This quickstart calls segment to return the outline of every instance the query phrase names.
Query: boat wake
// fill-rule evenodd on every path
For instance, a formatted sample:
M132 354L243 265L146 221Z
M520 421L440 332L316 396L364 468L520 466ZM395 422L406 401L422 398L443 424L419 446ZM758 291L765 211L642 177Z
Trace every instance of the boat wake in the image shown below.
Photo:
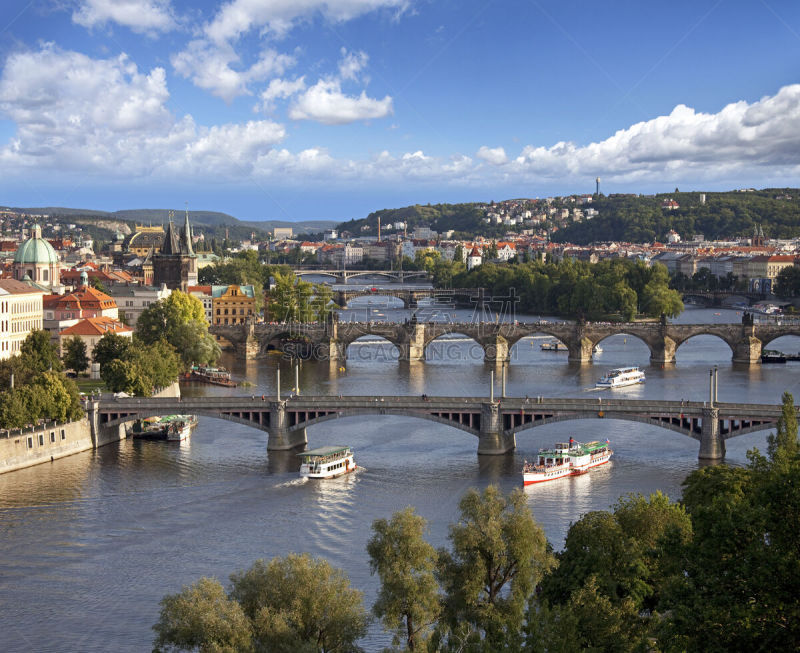
M288 487L299 486L303 485L307 483L309 479L303 477L301 478L292 479L292 480L277 484L276 487L279 488Z

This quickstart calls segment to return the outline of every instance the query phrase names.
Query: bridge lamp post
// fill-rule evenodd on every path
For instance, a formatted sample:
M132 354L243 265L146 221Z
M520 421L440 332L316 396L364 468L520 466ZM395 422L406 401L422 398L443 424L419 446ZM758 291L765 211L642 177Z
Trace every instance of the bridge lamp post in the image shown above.
M494 372L492 369L490 372L490 403L494 403Z

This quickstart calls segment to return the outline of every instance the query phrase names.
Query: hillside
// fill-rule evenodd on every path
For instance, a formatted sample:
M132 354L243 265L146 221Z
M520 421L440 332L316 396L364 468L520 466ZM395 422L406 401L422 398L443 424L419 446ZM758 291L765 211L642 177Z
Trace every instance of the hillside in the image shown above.
M593 219L566 225L551 236L554 241L581 244L611 240L635 242L650 242L664 239L668 231L674 229L684 240L701 233L708 239L719 239L751 236L756 225L761 225L766 238L790 238L800 236L800 188L783 188L741 192L707 192L705 204L701 203L701 192L677 192L647 196L613 195L596 197L591 205L600 214ZM672 210L662 207L662 202L672 199L680 206Z
M253 230L265 232L271 231L275 227L293 227L295 233L316 232L333 227L337 221L329 220L313 220L294 222L282 220L250 221L242 221L226 213L210 211L189 211L190 222L197 227L207 227L211 232L220 227L240 228L242 234ZM115 219L142 224L165 224L169 218L170 209L130 209L111 212L63 207L41 207L29 208L15 207L11 210L32 214L43 214L76 218L81 217ZM182 220L184 213L181 209L172 210L176 220Z

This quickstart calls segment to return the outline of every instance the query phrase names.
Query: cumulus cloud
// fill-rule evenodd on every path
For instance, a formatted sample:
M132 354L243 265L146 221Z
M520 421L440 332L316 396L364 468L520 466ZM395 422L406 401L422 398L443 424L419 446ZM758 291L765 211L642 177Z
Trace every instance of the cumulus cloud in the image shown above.
M160 171L183 175L213 176L222 173L250 174L259 157L264 156L286 136L284 126L270 121L252 121L247 123L206 127L196 124L190 115L177 120L165 106L169 96L164 69L158 67L144 74L124 55L115 58L95 60L79 53L59 50L49 45L40 51L14 54L8 59L0 77L0 115L16 123L16 134L0 151L0 164L6 173L28 169L81 173L86 172L113 177L123 175L155 175Z
M560 142L550 147L526 146L516 159L507 166L509 170L549 178L569 176L584 178L600 174L608 178L645 177L653 179L666 170L674 174L711 176L717 171L749 168L758 169L800 164L800 83L781 88L776 95L765 97L751 104L741 101L729 104L717 113L703 113L681 104L675 107L670 114L635 124L602 141L581 146L571 142Z
M243 70L237 70L232 65L240 63L240 58L230 44L213 45L202 39L191 41L186 49L172 56L171 61L176 72L186 78L190 78L195 85L206 90L229 103L238 96L249 94L248 85L253 82L262 81L273 75L280 75L295 63L294 57L279 53L272 49L266 49L261 52L258 61Z
M75 23L91 28L112 22L127 27L136 32L168 31L175 27L175 22L169 0L82 0L80 6L73 12L72 19Z
M392 98L388 95L380 100L368 97L364 91L356 97L346 95L342 92L340 82L335 79L318 81L295 100L289 111L289 118L296 120L313 120L326 124L345 124L361 120L366 120L385 117L393 113Z
M305 87L305 78L301 77L294 80L286 80L278 78L271 80L267 88L261 94L261 104L255 108L267 111L271 111L274 107L276 99L286 99L302 91Z
M485 146L481 146L476 155L478 158L495 165L500 165L505 163L509 160L503 147L491 148Z
M354 52L348 52L344 46L341 50L342 59L339 64L339 77L344 80L357 80L361 71L366 67L368 60L368 56L364 51Z
M391 9L398 13L403 12L409 5L409 0L271 0L267 3L262 0L233 0L222 6L214 18L205 28L205 33L212 41L221 42L234 40L253 29L264 29L276 36L284 36L298 20L306 19L319 12L329 21L338 22L350 20L364 14L380 9Z

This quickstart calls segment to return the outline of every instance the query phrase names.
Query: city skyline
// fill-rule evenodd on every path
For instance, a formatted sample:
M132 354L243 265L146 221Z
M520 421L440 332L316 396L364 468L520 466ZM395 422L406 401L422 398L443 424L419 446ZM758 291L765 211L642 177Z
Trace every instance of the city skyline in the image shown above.
M535 0L510 7L475 1L341 0L186 2L179 0L76 0L69 2L13 0L0 9L0 204L23 206L69 206L102 210L179 207L223 211L245 220L358 219L373 210L416 203L471 201L594 192L596 176L603 192L667 192L671 190L723 190L745 186L797 186L800 158L800 89L795 68L800 49L800 7L779 2L677 2L665 8L624 3L588 7L579 2L557 3Z

